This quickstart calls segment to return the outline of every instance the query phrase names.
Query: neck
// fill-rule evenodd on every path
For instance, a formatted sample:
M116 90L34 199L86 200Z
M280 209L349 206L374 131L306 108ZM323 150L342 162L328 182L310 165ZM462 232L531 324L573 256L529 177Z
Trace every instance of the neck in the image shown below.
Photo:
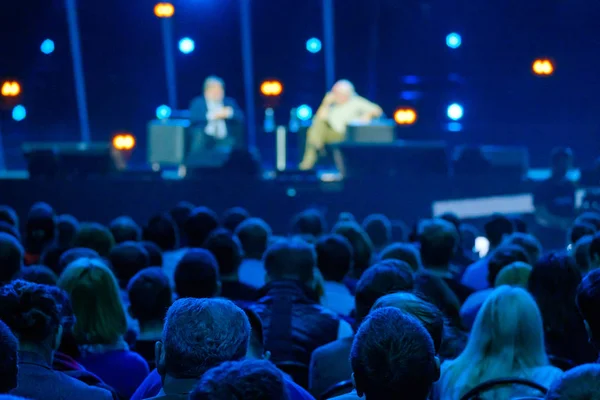
M220 280L223 282L235 282L239 281L239 277L237 271L236 273L228 275L222 275L220 276Z
M19 351L34 353L40 356L51 366L53 362L54 351L47 346L33 343L23 342L19 342Z
M164 325L163 321L158 320L156 321L148 321L139 323L140 330L140 334L138 339L161 338Z

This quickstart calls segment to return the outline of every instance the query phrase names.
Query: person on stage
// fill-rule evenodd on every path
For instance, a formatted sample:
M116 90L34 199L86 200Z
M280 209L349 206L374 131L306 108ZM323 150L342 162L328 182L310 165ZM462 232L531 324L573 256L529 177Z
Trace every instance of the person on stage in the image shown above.
M345 139L347 126L353 123L366 124L379 117L383 114L381 107L356 94L353 84L347 80L341 80L335 83L331 91L326 94L307 133L306 147L303 159L299 167L302 170L309 170L313 168L319 157L324 151L324 145L341 142Z
M193 99L190 105L190 120L193 134L191 152L219 147L235 148L243 146L243 129L244 117L243 113L234 99L225 96L225 88L224 81L216 76L209 76L204 82L204 94Z

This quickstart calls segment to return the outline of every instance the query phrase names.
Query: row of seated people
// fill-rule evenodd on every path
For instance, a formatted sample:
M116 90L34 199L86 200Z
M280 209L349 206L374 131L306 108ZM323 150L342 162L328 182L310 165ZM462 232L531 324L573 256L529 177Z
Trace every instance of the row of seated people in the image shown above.
M391 225L383 215L372 215L361 225L345 213L328 233L321 214L311 209L294 218L291 237L274 237L267 223L238 208L229 210L220 218L210 209L182 203L169 212L152 218L143 229L128 217L118 217L107 227L94 223L79 224L73 216L57 216L50 206L40 202L30 209L21 239L19 219L9 206L0 208L0 298L2 391L31 399L111 398L120 399L305 399L338 397L344 399L459 399L481 384L501 378L522 379L544 391L554 384L547 396L558 399L578 385L595 388L590 382L599 375L595 366L574 367L596 361L595 332L600 332L600 242L600 216L589 212L577 218L570 232L571 250L543 253L539 242L512 219L496 214L484 226L491 245L490 255L478 260L467 243L474 230L452 215L421 221L410 239L406 236L393 243ZM483 398L502 399L537 393L515 385L488 391Z

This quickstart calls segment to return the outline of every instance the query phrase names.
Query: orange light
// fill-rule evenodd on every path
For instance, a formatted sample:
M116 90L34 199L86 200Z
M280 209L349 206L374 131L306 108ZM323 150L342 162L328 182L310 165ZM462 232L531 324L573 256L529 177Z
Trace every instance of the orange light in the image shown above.
M130 134L126 133L127 134L118 134L113 137L112 143L113 147L117 150L124 151L130 151L135 147L136 141L134 136Z
M2 85L1 90L0 92L2 96L7 97L17 97L21 92L21 87L19 83L15 81L5 81Z
M532 67L533 72L537 75L544 76L549 76L553 74L554 70L554 66L551 60L547 59L536 59L533 64Z
M411 108L400 108L395 111L394 115L394 119L398 125L411 125L415 123L417 119L417 114L415 110Z
M278 96L282 93L283 89L283 87L282 83L276 80L268 80L266 81L265 81L261 84L260 89L261 93L265 96L272 97Z
M175 10L174 6L170 3L166 2L160 2L162 3L157 3L154 8L154 14L159 18L171 18L174 14Z

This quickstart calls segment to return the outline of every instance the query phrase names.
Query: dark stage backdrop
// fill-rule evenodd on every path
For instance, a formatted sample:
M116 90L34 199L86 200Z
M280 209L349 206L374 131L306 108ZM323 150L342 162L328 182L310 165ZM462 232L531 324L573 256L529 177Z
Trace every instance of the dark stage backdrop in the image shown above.
M600 152L598 115L600 83L597 73L600 60L600 2L587 0L470 0L335 0L336 76L354 81L359 92L380 103L389 116L400 105L412 105L420 112L417 125L401 132L405 138L444 139L452 143L527 145L534 165L545 165L550 148L564 143L573 146L581 164L590 163ZM139 139L138 159L143 160L146 122L153 117L157 106L167 102L164 60L160 24L153 14L154 0L79 0L79 16L92 136L93 140L107 140L117 131L132 131ZM1 112L3 134L13 160L17 160L17 145L26 140L78 140L79 133L64 0L3 1L0 37L0 79L12 76L23 83L23 101L29 112L25 122L12 122L6 108ZM263 100L258 94L258 83L267 78L281 79L285 88L276 113L279 124L287 121L291 107L306 103L316 108L326 89L323 53L309 54L304 47L308 37L323 37L321 0L251 0L257 113L262 113ZM196 41L196 51L189 55L176 54L179 102L183 106L200 93L203 79L211 73L224 77L228 93L244 104L238 0L175 0L175 40L188 35ZM446 105L455 101L464 105L463 131L452 133L444 130ZM552 78L542 79L531 74L531 64L536 57L552 57L557 68ZM462 35L463 45L455 51L445 46L445 36L454 30ZM267 159L271 153L273 138L259 132L258 143ZM45 37L55 40L57 51L47 57L38 50ZM420 91L419 100L408 102L401 99L401 91ZM404 76L418 76L418 84L405 84Z

